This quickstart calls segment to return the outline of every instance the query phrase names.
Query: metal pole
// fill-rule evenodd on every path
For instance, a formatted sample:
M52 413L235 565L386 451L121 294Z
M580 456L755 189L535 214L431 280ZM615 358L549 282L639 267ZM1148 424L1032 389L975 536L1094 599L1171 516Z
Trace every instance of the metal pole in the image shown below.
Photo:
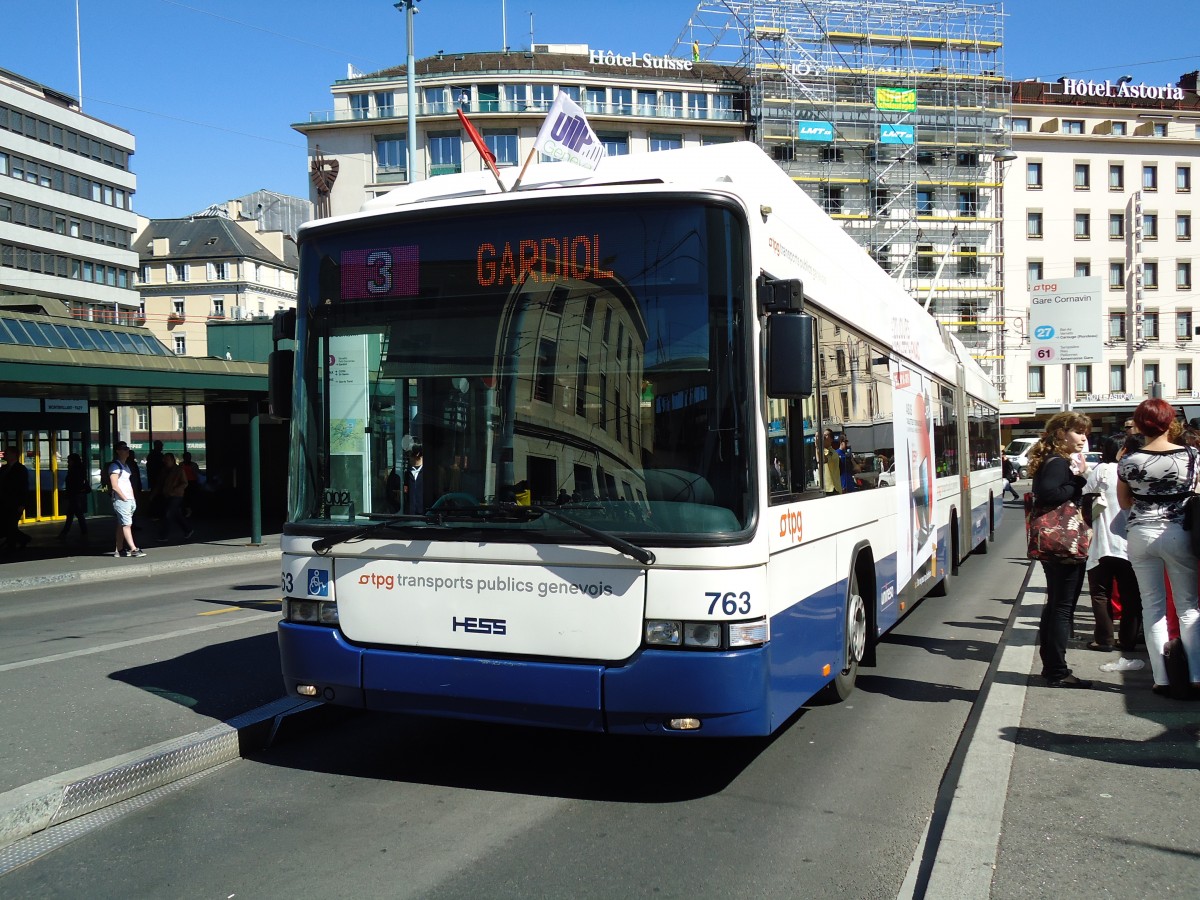
M417 136L414 43L414 17L416 0L404 0L406 15L407 45L406 77L407 85L407 131L408 183L420 180L417 165Z
M261 479L260 420L260 399L254 395L249 401L249 444L251 527L250 544L257 546L262 545Z
M79 105L80 112L83 111L82 73L81 60L81 35L79 5L78 0L76 0L75 7L76 26L77 36L77 71L78 83Z
M1072 392L1073 388L1072 377L1072 364L1065 362L1062 366L1062 411L1072 411Z

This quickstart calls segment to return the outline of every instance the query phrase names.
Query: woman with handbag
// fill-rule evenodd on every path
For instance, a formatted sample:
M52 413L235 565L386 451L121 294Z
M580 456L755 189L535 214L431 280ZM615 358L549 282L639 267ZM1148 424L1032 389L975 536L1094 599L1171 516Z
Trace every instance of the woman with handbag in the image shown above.
M1200 467L1196 450L1174 442L1182 430L1175 420L1175 409L1163 399L1151 398L1138 405L1133 418L1136 428L1148 439L1142 448L1123 457L1118 468L1118 500L1122 508L1128 510L1128 554L1139 584L1142 601L1144 630L1156 694L1171 695L1163 646L1167 643L1167 578L1170 585L1179 621L1181 643L1188 659L1189 678L1194 690L1200 689L1200 612L1198 608L1197 559L1191 549L1190 537L1183 527L1186 502L1193 492Z
M1076 677L1067 666L1066 653L1076 606L1083 584L1089 540L1079 509L1088 466L1083 456L1091 423L1087 415L1066 411L1051 416L1038 442L1029 453L1034 510L1031 516L1031 555L1041 560L1045 575L1047 596L1040 620L1039 645L1043 677L1049 687L1090 688L1091 682ZM1035 547L1035 520L1047 514L1062 526L1061 531L1084 525L1076 538L1058 542L1053 549L1040 552Z

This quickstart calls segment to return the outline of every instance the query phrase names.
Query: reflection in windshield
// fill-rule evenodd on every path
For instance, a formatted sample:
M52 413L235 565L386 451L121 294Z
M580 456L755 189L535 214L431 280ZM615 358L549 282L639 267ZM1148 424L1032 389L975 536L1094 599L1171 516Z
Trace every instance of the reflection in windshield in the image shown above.
M392 223L385 230L310 236L302 248L302 299L311 317L299 334L307 365L297 431L306 455L307 476L293 481L292 520L333 520L504 503L553 507L594 528L620 532L727 533L745 528L748 516L749 446L742 429L749 416L739 317L744 299L743 230L729 211L694 204L662 203L647 207L565 208L546 204L518 216ZM552 516L482 524L579 537L577 530Z

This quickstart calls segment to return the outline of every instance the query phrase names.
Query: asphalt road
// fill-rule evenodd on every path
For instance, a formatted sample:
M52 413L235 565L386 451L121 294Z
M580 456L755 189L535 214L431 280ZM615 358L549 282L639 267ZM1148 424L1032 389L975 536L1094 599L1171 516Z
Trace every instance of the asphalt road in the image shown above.
M229 765L81 836L0 879L4 897L489 897L896 897L909 869L944 774L1025 573L1019 518L1010 516L988 555L968 559L947 598L927 598L880 646L878 667L860 676L859 689L847 703L806 709L773 740L703 743L626 739L365 714Z

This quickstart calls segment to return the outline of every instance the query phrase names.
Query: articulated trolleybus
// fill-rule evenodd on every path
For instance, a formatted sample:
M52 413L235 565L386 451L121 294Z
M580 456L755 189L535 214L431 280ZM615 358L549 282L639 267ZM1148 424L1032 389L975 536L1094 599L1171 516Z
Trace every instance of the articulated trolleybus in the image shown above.
M369 201L361 213L310 224L300 232L300 298L295 321L277 320L276 338L295 337L295 348L272 355L272 404L292 420L289 516L283 539L282 667L288 693L361 708L615 733L723 736L769 735L815 695L845 698L881 636L925 594L943 593L961 559L986 548L1001 511L997 395L975 362L757 147L739 143L607 159L585 178L563 163L534 166L525 184L506 191L487 172L435 177Z

